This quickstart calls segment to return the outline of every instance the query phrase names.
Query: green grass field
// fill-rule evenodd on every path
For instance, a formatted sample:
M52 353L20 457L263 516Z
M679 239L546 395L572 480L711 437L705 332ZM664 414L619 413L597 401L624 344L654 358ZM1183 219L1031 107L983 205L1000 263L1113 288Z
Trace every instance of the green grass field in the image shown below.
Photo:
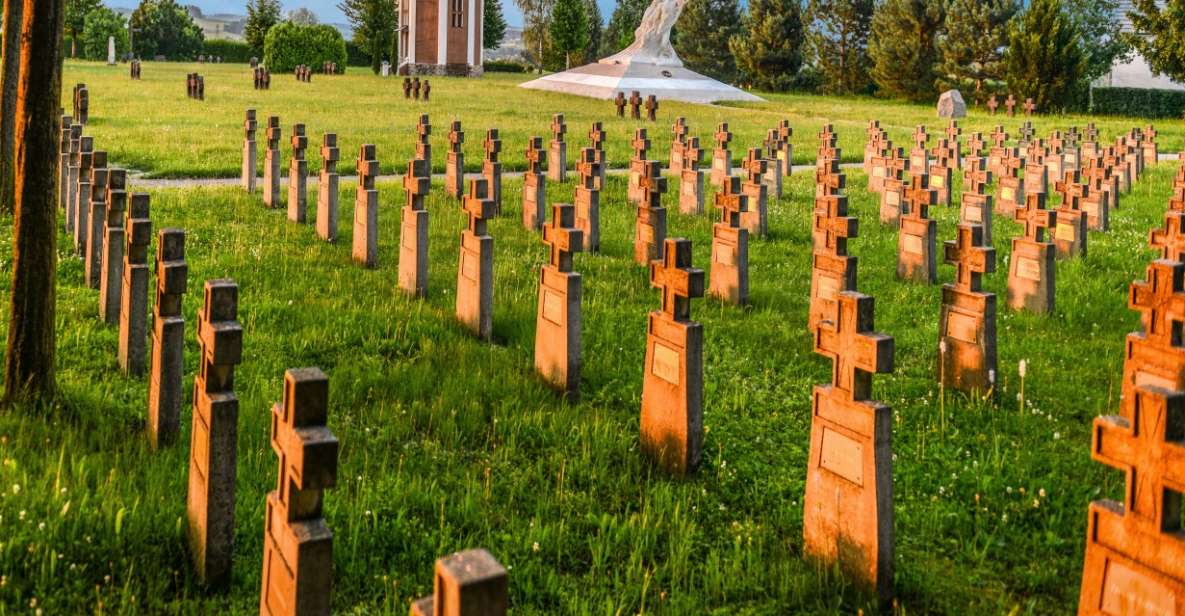
M495 345L475 341L452 318L461 211L436 184L431 202L431 281L427 300L410 300L396 290L400 186L380 184L380 267L367 271L349 262L354 184L342 182L341 238L331 245L235 188L186 188L152 192L153 226L186 228L190 281L185 303L187 385L197 365L194 325L204 280L229 276L238 282L246 353L235 382L240 401L235 571L229 593L207 593L193 583L183 534L190 413L186 402L180 445L154 454L143 436L147 382L118 375L115 331L97 321L97 293L82 285L82 266L59 238L59 408L50 416L19 409L0 416L0 613L249 613L258 609L265 493L275 484L277 460L268 443L268 409L279 397L285 368L318 365L331 376L329 425L342 442L338 487L327 494L326 518L334 533L334 606L337 613L406 613L409 600L430 592L433 559L456 549L484 546L510 568L511 605L515 614L723 614L850 613L872 607L837 574L802 560L802 498L808 449L811 386L829 379L830 365L813 354L806 325L812 177L797 174L770 210L771 238L751 242L752 306L742 309L697 299L692 313L705 327L705 459L697 476L669 479L638 454L638 425L646 314L660 302L632 255L633 212L625 203L625 178L612 175L602 196L602 254L576 256L576 269L584 275L584 379L580 404L564 404L532 374L537 271L548 254L539 237L519 225L521 183L507 179L504 216L490 224L495 241ZM1152 258L1145 236L1162 218L1175 164L1161 163L1124 196L1109 233L1091 233L1089 257L1058 265L1058 311L1044 318L1003 308L1009 241L1021 226L996 216L997 270L984 285L1002 296L998 318L1001 389L997 404L949 394L941 405L934 371L940 289L895 280L896 231L880 225L862 172L848 171L852 210L860 219L859 288L877 299L876 329L896 337L896 370L875 380L874 396L893 407L897 603L902 614L1063 614L1076 609L1088 501L1121 495L1123 476L1089 460L1090 420L1117 408L1124 335L1138 327L1138 315L1126 309L1127 287ZM609 103L523 92L512 79L440 80L430 105L414 106L396 97L397 84L357 72L304 85L277 74L270 93L254 93L243 66L206 67L207 103L184 98L184 65L145 64L143 84L127 83L124 68L70 63L65 84L85 80L91 87L93 134L115 163L163 176L217 176L237 173L242 108L308 121L310 135L335 128L349 154L362 139L377 142L385 171L404 166L415 114L427 110L438 128L455 113L470 129L470 162L476 161L475 127L502 127L512 166L527 134L545 132L552 112L564 111L574 133L594 118L610 120ZM754 109L664 105L653 157L664 159L671 117L685 114L699 135L720 119L734 124L737 153L783 116L792 119L801 163L813 160L814 133L825 120L836 124L849 158L860 155L867 118L879 117L902 137L918 122L936 124L929 109L868 100L777 96ZM693 239L696 265L707 267L712 217L678 215L675 193L667 194L671 234ZM624 162L630 122L608 121L613 161ZM956 209L937 208L940 241L954 237ZM1084 118L1040 118L1039 132L1086 122ZM1183 132L1164 125L1162 150L1181 149ZM1026 403L1018 402L1017 363L1027 359ZM1133 120L1096 120L1108 135L1131 128ZM0 254L10 254L11 218L1 218ZM548 187L553 200L570 200L572 183ZM2 261L6 303L12 262ZM940 279L950 281L954 268L940 264ZM990 118L973 115L968 125L987 126Z

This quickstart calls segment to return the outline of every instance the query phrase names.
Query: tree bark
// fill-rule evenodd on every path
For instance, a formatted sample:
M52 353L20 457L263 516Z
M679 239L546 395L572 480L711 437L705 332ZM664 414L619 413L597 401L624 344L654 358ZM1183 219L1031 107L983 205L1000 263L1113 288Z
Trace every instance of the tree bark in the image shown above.
M22 25L23 0L4 0L4 28L0 51L3 55L3 66L0 70L0 211L13 212L15 196L15 121L20 52L20 37Z
M16 196L14 220L13 278L5 373L5 402L50 402L55 392L56 212L55 184L59 162L57 152L60 127L59 107L61 90L62 40L65 7L64 0L24 0L16 127Z

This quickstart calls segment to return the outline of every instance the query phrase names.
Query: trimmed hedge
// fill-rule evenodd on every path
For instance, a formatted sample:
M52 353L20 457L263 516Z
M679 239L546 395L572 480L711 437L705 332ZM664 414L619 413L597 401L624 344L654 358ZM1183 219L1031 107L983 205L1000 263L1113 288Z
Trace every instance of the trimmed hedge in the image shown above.
M1096 87L1091 89L1089 110L1093 114L1099 114L1154 118L1182 118L1185 114L1185 91L1112 87Z
M528 71L528 67L521 63L510 61L483 61L483 67L484 71L489 72L512 73L524 73Z
M249 63L250 59L253 55L249 45L243 42L225 39L206 39L203 46L203 54L207 56L216 56L221 58L224 63Z
M270 70L277 73L291 72L297 65L307 65L315 71L320 71L322 63L327 61L336 63L340 71L344 71L347 64L347 55L345 42L340 32L334 27L322 24L316 25L299 25L288 21L271 27L266 35L264 47L264 61Z

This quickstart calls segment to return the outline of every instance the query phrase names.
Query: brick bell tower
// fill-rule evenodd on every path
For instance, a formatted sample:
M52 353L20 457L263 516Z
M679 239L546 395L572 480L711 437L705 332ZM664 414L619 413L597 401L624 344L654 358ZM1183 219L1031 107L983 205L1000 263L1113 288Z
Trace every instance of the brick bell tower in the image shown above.
M482 72L482 39L483 27L482 0L399 0L399 59L396 72L401 75L481 76Z

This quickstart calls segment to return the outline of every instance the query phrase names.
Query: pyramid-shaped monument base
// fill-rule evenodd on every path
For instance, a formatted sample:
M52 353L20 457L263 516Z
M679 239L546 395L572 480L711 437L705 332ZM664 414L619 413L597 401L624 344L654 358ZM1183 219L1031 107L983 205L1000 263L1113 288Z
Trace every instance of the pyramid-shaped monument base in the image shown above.
M682 67L661 65L637 61L616 63L602 61L562 72L549 75L520 85L524 88L553 91L602 99L613 99L619 91L627 96L635 90L644 96L653 95L662 100L675 100L698 103L710 103L720 101L752 101L759 102L764 99Z

